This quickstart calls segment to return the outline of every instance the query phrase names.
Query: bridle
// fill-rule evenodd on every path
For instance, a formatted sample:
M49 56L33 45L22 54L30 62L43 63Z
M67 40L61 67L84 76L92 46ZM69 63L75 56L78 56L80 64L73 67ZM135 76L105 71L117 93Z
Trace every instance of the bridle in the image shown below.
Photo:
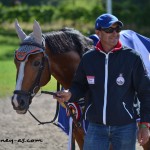
M21 90L16 90L15 89L14 94L18 94L26 96L29 98L29 104L30 104L32 99L35 95L35 90L36 88L40 88L40 81L42 73L45 67L46 62L47 60L49 67L48 65L49 73L50 75L50 66L49 62L48 58L49 59L46 53L45 52L45 48L44 46L34 42L24 42L19 45L21 46L26 45L30 45L35 46L42 49L43 50L43 54L44 54L42 58L42 60L40 64L38 72L35 80L28 92ZM13 103L13 107L17 110L18 110L22 107L15 107Z
M35 90L36 88L40 88L40 81L43 70L44 70L46 61L48 62L49 76L50 74L50 66L49 59L46 53L45 52L45 48L44 46L34 42L24 42L19 45L21 46L26 45L30 45L35 46L42 49L44 54L44 57L43 55L42 60L39 68L38 73L34 82L28 92L26 92L22 90L16 90L15 89L14 94L19 94L24 95L29 97L29 104L30 104L32 99L35 95ZM59 103L57 102L56 106L56 110L54 118L50 121L46 122L42 122L35 117L31 111L27 108L29 113L30 113L30 114L39 124L40 126L41 124L44 125L42 124L53 123L54 125L58 125L55 122L55 121L57 118L59 110ZM57 81L57 91L61 90L60 89L60 85ZM46 92L48 91L41 91L41 93L50 94ZM17 108L15 107L13 103L13 107L17 110L21 109L19 108L21 107Z

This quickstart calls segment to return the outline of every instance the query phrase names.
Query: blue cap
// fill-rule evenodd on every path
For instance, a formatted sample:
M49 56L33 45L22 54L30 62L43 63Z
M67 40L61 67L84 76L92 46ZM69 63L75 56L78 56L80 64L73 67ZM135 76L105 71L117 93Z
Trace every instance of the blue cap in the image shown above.
M123 23L122 22L118 20L118 18L111 14L105 13L107 14L104 14L100 16L96 19L95 25L95 29L99 30L101 28L108 28L114 24L114 23L118 23L118 25L122 27L123 25Z

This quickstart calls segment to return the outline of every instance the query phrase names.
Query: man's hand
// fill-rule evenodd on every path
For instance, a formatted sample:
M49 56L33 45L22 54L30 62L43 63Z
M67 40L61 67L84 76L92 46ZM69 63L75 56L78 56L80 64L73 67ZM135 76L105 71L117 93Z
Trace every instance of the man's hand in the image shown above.
M142 146L148 142L150 136L149 133L149 128L139 128L138 135L138 141L140 144Z
M70 91L66 90L62 90L64 91L59 91L56 93L57 94L53 96L53 98L58 100L59 103L67 102L71 97L71 95L72 95Z

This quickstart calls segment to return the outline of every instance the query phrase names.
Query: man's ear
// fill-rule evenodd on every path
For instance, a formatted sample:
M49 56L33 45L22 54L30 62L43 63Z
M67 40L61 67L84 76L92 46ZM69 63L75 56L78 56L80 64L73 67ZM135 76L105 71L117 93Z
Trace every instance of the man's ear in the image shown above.
M95 30L95 33L100 39L101 35L101 31L99 30Z

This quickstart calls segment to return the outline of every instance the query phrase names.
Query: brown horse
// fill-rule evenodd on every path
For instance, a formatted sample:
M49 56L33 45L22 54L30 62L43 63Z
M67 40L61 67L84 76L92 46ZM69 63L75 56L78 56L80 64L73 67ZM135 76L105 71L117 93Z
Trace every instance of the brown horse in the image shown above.
M17 70L17 77L16 88L14 94L12 98L12 102L13 106L17 113L22 114L26 113L31 103L32 99L41 87L45 85L50 81L51 75L55 77L55 78L65 89L69 88L73 77L82 56L82 55L87 49L92 47L92 41L88 38L83 35L78 31L73 29L67 28L62 29L58 31L55 31L48 33L42 35L41 29L38 22L34 21L33 32L27 36L20 27L17 21L15 23L17 34L21 41L21 45L15 54L15 63ZM73 134L81 150L83 149L84 135L84 130L81 128L74 128ZM144 150L149 150L150 142L145 145Z
M17 33L19 38L20 38L21 42L19 49L15 53L15 57L14 61L17 69L17 77L16 88L14 94L12 98L12 102L13 106L17 113L22 114L26 113L31 103L32 99L41 87L46 85L50 80L52 74L60 84L66 89L70 88L71 81L77 68L83 53L89 48L91 48L93 44L92 40L88 38L83 35L78 31L70 28L65 28L60 30L47 33L42 35L41 29L38 22L34 21L33 32L27 36L20 27L17 20L16 20L15 24ZM84 130L81 128L74 128L73 134L81 150L83 146L84 134Z

